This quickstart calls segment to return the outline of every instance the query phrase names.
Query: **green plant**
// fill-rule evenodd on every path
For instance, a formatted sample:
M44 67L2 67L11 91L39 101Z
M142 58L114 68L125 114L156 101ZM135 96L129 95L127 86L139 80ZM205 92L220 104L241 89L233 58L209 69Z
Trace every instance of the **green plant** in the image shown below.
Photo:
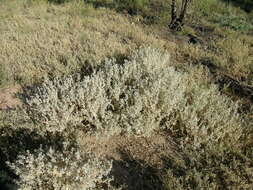
M227 7L224 6L224 3L223 3L218 0L203 0L199 1L197 0L193 0L193 9L197 15L201 14L209 17L213 15L214 14L213 10L217 10L214 12L218 13L227 12Z
M253 25L248 21L247 21L245 17L238 16L234 15L217 15L216 19L215 17L215 22L216 22L222 26L224 27L228 27L234 30L241 31L249 31L253 29Z

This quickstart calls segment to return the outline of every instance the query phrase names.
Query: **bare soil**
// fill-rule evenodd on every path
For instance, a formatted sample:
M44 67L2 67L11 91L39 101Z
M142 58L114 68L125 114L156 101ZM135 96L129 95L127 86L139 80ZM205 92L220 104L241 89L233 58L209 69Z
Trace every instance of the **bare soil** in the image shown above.
M113 160L113 166L111 174L114 179L113 185L116 187L120 187L125 186L124 190L148 190L156 190L163 189L163 184L160 177L163 173L166 166L166 161L169 154L173 158L183 159L183 155L180 150L177 144L173 142L172 138L165 134L161 133L155 134L149 137L141 137L122 135L118 135L109 137L105 137L85 136L80 135L77 139L81 145L84 151L95 153L96 157L105 158Z
M20 93L21 87L18 85L16 85L14 86L0 89L0 110L3 110L14 109L19 106L21 106L21 102L16 96L19 91Z

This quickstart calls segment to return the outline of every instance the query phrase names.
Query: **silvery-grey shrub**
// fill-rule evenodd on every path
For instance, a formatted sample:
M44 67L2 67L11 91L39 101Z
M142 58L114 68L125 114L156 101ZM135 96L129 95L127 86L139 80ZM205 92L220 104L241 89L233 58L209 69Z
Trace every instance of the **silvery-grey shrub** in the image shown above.
M104 66L95 73L82 79L77 75L68 76L64 78L56 78L53 80L46 79L42 85L34 87L32 91L28 92L25 97L25 101L28 113L32 119L41 124L46 126L46 129L52 131L59 131L81 125L84 127L93 129L97 131L102 130L113 132L123 131L121 130L130 131L136 133L149 133L149 128L155 128L157 122L155 118L158 113L155 104L157 103L162 80L163 80L164 69L169 65L169 55L163 53L154 49L147 48L139 51L134 55L130 61L126 61L123 65L116 64L115 59L106 60ZM154 127L149 126L150 124Z
M78 150L72 149L71 150L65 149L62 151L58 151L54 148L50 148L46 151L41 148L32 153L28 152L24 155L19 155L17 159L14 163L7 163L10 167L19 177L16 181L18 190L45 190L49 189L58 190L92 190L103 189L98 187L99 184L107 184L108 188L111 187L110 183L112 179L109 175L111 171L112 167L112 162L109 160L100 160L92 155L83 153Z
M153 48L141 48L127 60L123 64L119 64L113 59L106 60L104 65L91 75L81 78L78 74L65 77L65 78L46 79L43 84L34 87L33 91L27 92L25 100L27 111L32 119L50 131L60 131L74 129L78 127L91 132L110 134L125 132L129 134L142 135L151 135L155 130L164 129L169 129L176 133L180 131L186 135L188 139L198 146L203 142L219 142L226 139L235 143L241 136L243 128L241 119L237 112L237 105L228 98L220 94L216 86L205 81L205 77L199 77L196 79L195 75L202 75L203 69L197 69L191 66L184 71L179 71L172 66L169 54Z

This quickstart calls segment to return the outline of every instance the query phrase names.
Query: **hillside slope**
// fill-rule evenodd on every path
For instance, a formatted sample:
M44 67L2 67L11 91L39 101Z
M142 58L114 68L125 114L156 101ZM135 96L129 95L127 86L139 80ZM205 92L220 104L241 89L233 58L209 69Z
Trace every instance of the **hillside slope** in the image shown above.
M38 190L121 189L125 190L216 189L253 189L253 151L252 146L253 128L253 43L251 15L236 7L230 6L219 0L194 1L189 8L185 25L181 32L172 32L167 27L170 16L170 0L136 1L92 0L86 1L0 0L0 164L0 189Z

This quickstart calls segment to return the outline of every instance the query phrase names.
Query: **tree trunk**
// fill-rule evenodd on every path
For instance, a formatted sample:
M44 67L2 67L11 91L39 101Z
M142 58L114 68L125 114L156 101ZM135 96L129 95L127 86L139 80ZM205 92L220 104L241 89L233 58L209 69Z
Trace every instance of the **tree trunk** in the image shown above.
M186 11L188 6L189 0L183 0L182 3L181 12L179 18L180 22L183 23L186 13Z
M175 21L177 17L177 13L176 0L172 0L171 9L171 20L172 18L171 22Z
M184 20L188 5L188 2L189 4L190 0L182 0L182 2L180 14L178 17L177 13L176 0L172 0L171 7L171 21L169 25L169 28L172 30L177 31L181 31L182 29L183 23L184 25Z

